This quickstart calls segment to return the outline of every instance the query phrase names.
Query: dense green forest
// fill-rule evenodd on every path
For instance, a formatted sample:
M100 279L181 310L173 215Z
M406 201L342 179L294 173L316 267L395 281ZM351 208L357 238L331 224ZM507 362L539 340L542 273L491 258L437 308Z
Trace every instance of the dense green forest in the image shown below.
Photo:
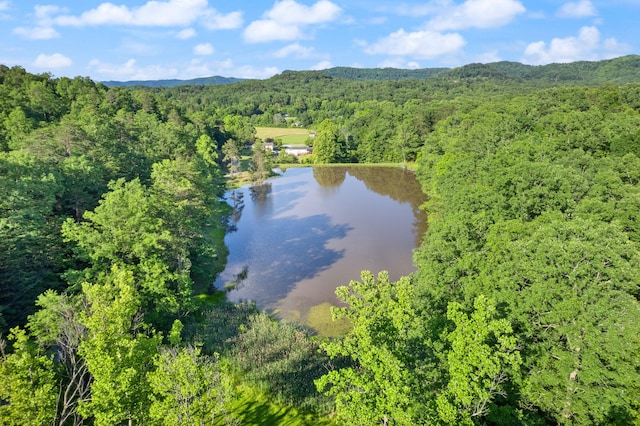
M0 65L0 306L0 423L12 425L219 424L540 424L640 424L640 58L632 56L605 61L531 67L515 63L475 64L422 76L373 70L334 69L330 72L286 72L263 81L169 87L109 87L86 78L59 78ZM363 271L361 282L344 283L336 292L344 304L333 315L347 318L353 327L341 338L322 339L294 326L273 321L250 304L231 305L209 285L225 264L224 236L232 210L223 200L228 172L235 171L242 153L251 155L248 168L254 181L263 180L272 161L257 140L249 154L257 126L304 126L314 130L312 163L411 163L426 195L429 229L413 258L418 272L391 283L385 271Z

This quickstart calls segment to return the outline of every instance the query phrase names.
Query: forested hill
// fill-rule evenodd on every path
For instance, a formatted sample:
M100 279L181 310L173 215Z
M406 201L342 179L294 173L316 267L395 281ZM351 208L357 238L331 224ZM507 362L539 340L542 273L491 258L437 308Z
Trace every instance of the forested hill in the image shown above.
M393 80L416 79L425 79L448 72L450 68L433 68L411 69L385 68L363 68L341 67L335 67L318 71L320 74L335 78L354 80L384 81Z
M158 80L151 80L117 81L107 81L101 82L107 86L120 86L129 87L136 86L159 87L171 87L187 85L219 85L236 83L245 80L240 78L216 76L210 76L212 77L207 77L185 80L174 79Z
M559 64L557 63L538 66L506 61L485 64L475 63L453 68L426 68L416 69L336 67L315 71L294 71L288 70L263 81L268 85L283 80L307 82L311 80L328 78L332 79L356 81L393 81L412 80L457 81L463 79L483 79L499 81L527 82L541 85L556 84L571 84L592 85L610 82L621 84L640 81L640 55L629 55L613 59L598 61L583 61ZM249 79L229 77L214 76L187 80L168 79L170 80L103 81L106 86L127 86L170 87L194 85L228 85L245 81Z
M521 81L558 82L578 82L582 84L599 84L607 82L624 83L640 80L640 55L630 55L609 60L595 61L583 61L560 64L556 63L547 65L537 66L505 61L485 64L476 63L454 68L430 68L407 70L408 69L382 68L365 69L342 67L337 67L319 71L320 74L334 78L353 80L365 80L380 81L414 79L442 79L487 78L501 80L517 79Z
M487 65L492 68L507 76L527 80L536 80L554 82L577 82L581 84L624 83L640 81L640 55L629 55L613 59L589 62L590 61L582 61L565 64L552 64L541 66L533 66L525 65L515 62L499 62Z

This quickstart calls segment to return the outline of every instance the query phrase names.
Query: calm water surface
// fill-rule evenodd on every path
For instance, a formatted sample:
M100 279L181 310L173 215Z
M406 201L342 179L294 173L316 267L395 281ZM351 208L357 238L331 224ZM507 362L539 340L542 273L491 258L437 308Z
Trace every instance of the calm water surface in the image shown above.
M257 190L247 187L229 193L227 200L234 208L232 223L234 231L227 234L225 241L229 249L227 267L213 285L220 289L236 284L227 294L230 301L254 300L258 307L285 319L308 325L307 315L314 306L338 303L334 293L337 286L348 284L352 280L359 280L361 270L379 271L388 270L392 281L414 271L412 252L418 245L426 229L426 215L417 207L426 200L413 174L398 168L360 167L345 167L291 168Z

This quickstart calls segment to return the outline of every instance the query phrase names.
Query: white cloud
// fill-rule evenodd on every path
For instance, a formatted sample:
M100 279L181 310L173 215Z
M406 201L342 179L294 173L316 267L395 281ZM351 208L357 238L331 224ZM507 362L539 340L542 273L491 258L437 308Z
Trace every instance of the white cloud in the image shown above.
M254 79L260 79L267 78L279 73L281 71L276 67L270 67L260 68L250 65L237 65L230 59L218 61L204 62L198 59L194 59L189 65L185 67L179 78L186 79L217 75L231 77Z
M525 57L521 62L532 64L565 63L582 60L595 60L613 57L630 50L630 47L620 43L614 38L605 39L602 43L599 30L596 27L590 26L581 28L577 37L557 38L552 39L549 44L543 41L531 43L524 50Z
M491 50L493 51L489 51L476 55L474 62L485 63L489 63L502 61L503 60L501 56L499 54L497 50Z
M613 57L623 55L630 52L634 49L627 44L618 42L615 38L609 38L604 40L603 45L602 45L606 53L604 57Z
M333 67L333 65L330 61L326 60L324 60L320 62L311 66L310 69L313 70L321 70L331 68Z
M240 78L255 79L261 79L268 78L272 76L281 72L281 70L276 67L271 67L257 68L251 65L242 65L244 66L239 66L230 71L229 75Z
M293 40L302 38L305 28L310 25L317 25L335 21L340 16L342 9L331 1L325 0L320 0L311 6L302 5L293 0L282 0L275 3L274 7L270 10L265 12L262 19L251 22L245 30L244 35L245 40L252 43L279 40Z
M135 59L130 59L123 64L113 64L107 63L97 60L92 60L89 64L89 69L96 80L120 80L124 81L131 80L155 80L162 79L177 78L178 74L178 70L173 67L168 67L157 65L151 65L143 67L138 66Z
M56 38L60 36L60 35L54 28L50 27L36 27L32 28L18 27L13 30L14 34L21 36L28 39L37 40L44 40Z
M394 58L389 58L377 64L377 67L382 68L387 68L408 69L416 69L420 68L419 63L414 61L406 61L402 58L396 57Z
M34 13L36 24L35 26L30 28L24 27L18 27L13 30L13 33L28 39L39 40L43 40L56 38L60 36L53 26L53 19L51 15L65 11L66 10L57 6L49 5L44 6L40 5L36 5L34 8Z
M315 24L333 21L340 15L341 11L340 7L328 0L321 0L317 2L311 7L299 4L294 0L283 0L276 3L272 9L264 14L266 18L283 24Z
M597 11L595 7L590 0L579 0L575 2L570 2L566 3L558 10L557 15L561 17L570 18L577 18L588 17L597 15Z
M102 3L95 8L87 11L78 16L62 15L55 18L55 23L59 25L68 26L126 25L139 26L188 26L201 19L204 26L211 29L221 29L236 28L240 26L242 22L240 12L233 12L225 16L212 9L208 8L208 0L174 0L162 1L150 0L139 7L129 7L125 5L118 5L108 2Z
M229 76L224 72L218 72L219 69L223 69L228 67L232 67L233 64L231 60L218 61L214 62L203 62L202 58L194 58L182 68L180 79L188 79L212 76L216 75Z
M224 15L219 13L214 10L210 10L201 18L201 22L204 27L210 30L215 30L236 29L242 27L243 21L242 12L237 11Z
M303 34L301 30L298 26L284 26L274 21L266 20L259 20L251 23L244 31L244 36L245 40L252 43L273 41L276 40L292 40L300 38Z
M379 40L374 44L365 47L365 52L369 54L381 54L397 56L407 56L425 59L454 53L460 50L466 43L463 37L456 33L443 34L431 31L421 31L406 33L403 28Z
M196 31L192 28L187 28L180 31L176 34L176 38L183 40L188 40L186 39L192 38L196 36Z
M271 77L281 71L275 67L258 68L250 65L235 65L231 59L216 61L204 62L201 58L197 58L187 63L177 64L173 66L157 65L140 66L135 59L130 59L124 63L117 64L107 63L94 59L89 63L88 68L93 78L100 81L114 80L118 81L174 79L188 79L218 75L222 76L244 78L254 78L258 79Z
M193 50L194 54L203 56L212 55L215 51L213 46L209 43L202 43L197 45L196 45Z
M55 53L50 55L42 54L38 55L33 64L34 67L48 69L52 69L69 67L73 63L71 59L59 53Z
M438 11L435 17L430 20L427 25L429 29L437 31L454 30L469 28L492 28L504 26L512 21L516 16L527 11L520 1L512 0L468 0L461 4L451 7L445 7Z
M273 56L277 58L285 58L290 56L294 56L298 58L305 58L311 56L314 50L313 48L309 47L305 47L297 43L295 43L286 46L280 49L273 53Z
M37 20L43 25L50 25L54 22L51 16L56 14L63 13L67 10L66 9L58 6L52 5L35 5L34 8L34 14Z

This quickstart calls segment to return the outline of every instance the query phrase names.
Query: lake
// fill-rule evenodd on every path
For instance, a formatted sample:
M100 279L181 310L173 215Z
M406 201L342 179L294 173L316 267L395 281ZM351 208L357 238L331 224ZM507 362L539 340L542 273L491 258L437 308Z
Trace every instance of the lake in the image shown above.
M227 265L214 284L219 289L227 289L227 299L234 302L253 300L262 309L279 318L310 327L324 335L333 335L340 332L339 327L330 320L329 306L338 304L335 288L359 279L362 269L376 273L386 269L393 281L416 270L412 262L412 252L419 244L426 229L426 214L418 208L426 199L413 173L400 168L363 166L340 166L336 167L290 168L258 187L245 187L227 193L227 200L234 208L225 242L229 250Z

